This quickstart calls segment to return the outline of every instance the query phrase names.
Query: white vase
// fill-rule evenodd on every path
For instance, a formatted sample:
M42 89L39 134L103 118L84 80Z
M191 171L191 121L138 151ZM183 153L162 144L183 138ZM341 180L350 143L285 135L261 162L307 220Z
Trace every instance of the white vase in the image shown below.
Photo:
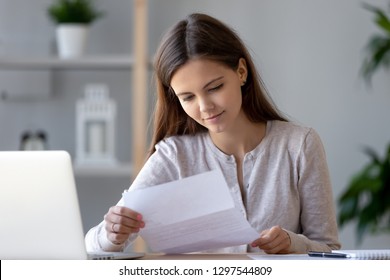
M59 57L64 58L72 58L79 57L83 55L85 51L88 35L89 28L88 25L76 24L61 24L57 26L56 32L56 36L58 53Z

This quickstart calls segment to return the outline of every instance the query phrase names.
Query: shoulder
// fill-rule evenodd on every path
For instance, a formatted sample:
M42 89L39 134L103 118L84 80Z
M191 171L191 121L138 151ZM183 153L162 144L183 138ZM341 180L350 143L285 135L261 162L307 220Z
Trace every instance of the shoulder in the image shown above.
M314 128L302 125L297 123L291 122L276 121L272 121L266 124L270 126L267 130L269 141L276 144L280 145L285 144L289 149L300 150L303 146L310 145L321 146L322 144L320 137L316 130Z
M290 122L274 120L269 122L268 125L270 125L270 131L274 134L280 136L284 136L284 135L288 136L292 134L292 135L296 136L300 135L304 136L308 134L312 130L314 130L310 127L304 126L294 122Z

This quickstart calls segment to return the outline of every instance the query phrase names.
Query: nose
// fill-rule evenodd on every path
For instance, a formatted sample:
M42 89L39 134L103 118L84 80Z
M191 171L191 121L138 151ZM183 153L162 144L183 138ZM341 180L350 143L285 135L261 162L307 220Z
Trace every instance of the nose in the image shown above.
M211 110L214 109L214 104L210 98L208 97L203 97L199 99L199 108L201 112L206 112Z

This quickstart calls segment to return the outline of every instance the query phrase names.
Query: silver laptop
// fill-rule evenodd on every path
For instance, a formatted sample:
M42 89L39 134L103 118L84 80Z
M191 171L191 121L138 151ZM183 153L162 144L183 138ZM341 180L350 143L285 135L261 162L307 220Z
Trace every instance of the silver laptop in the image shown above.
M81 216L70 155L64 151L1 151L0 156L0 259L130 259L143 257L144 253L97 253L87 254L85 247Z

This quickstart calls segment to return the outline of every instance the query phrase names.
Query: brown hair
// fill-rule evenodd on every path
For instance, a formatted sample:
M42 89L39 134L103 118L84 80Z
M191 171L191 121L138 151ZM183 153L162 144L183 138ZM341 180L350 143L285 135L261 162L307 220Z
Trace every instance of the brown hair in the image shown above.
M259 76L249 53L242 41L232 29L213 17L203 14L195 13L180 21L176 24L165 34L157 51L154 64L157 96L154 119L154 131L149 156L155 151L154 145L166 137L175 135L194 134L208 130L190 118L184 111L170 84L173 74L189 60L195 58L206 58L223 64L236 71L240 57L244 58L248 69L248 74L246 82L242 89L243 99L242 108L249 120L255 122L264 122L270 120L286 120L278 111L271 101Z

